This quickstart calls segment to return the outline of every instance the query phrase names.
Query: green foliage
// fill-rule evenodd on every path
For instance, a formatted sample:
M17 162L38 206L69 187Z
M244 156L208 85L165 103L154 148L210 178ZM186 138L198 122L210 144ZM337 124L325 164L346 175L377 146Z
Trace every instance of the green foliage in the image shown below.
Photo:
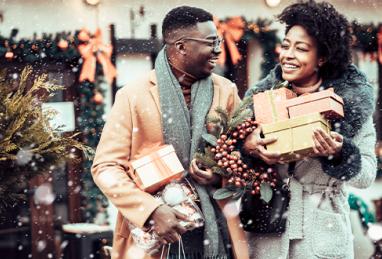
M265 183L261 183L260 187L260 191L261 199L268 203L272 198L273 197L273 193L272 189L269 184L264 182Z
M202 138L209 144L212 146L216 146L217 144L217 138L213 135L206 133L204 134L202 134Z
M96 83L92 83L88 81L85 81L80 84L78 92L80 96L79 115L77 119L79 131L81 131L83 141L89 146L95 149L98 145L104 124L103 116L104 114L104 103L97 103L94 98L95 94L100 93L100 94L104 93L100 87L100 80ZM82 191L84 211L83 212L83 217L86 222L93 222L99 212L105 213L107 218L107 213L103 212L108 205L108 202L106 198L96 185L93 180L91 172L92 161L86 160L83 164L83 172L81 176L81 181L83 185L83 191Z
M4 37L0 35L0 62L6 62L5 53L11 51L14 55L12 61L22 63L42 63L46 61L59 61L70 66L77 66L80 55L76 46L79 42L76 33L74 35L70 32L61 32L56 34L56 35L44 33L38 38L34 35L33 39L26 39L16 40L18 29L13 29L10 37ZM67 48L59 48L59 40L65 40L68 44Z
M20 189L28 187L28 180L37 175L47 173L51 170L52 166L68 159L76 160L78 159L73 151L77 149L82 151L86 157L90 157L93 153L93 149L84 145L76 140L76 134L68 137L62 136L58 128L54 128L49 124L49 120L54 114L53 110L42 111L41 104L47 100L52 93L62 87L48 83L45 75L38 76L34 81L31 87L27 87L27 81L32 78L32 67L26 67L22 72L19 82L7 80L5 70L0 76L0 195L2 198L2 204L0 204L0 211L26 197ZM11 85L17 85L16 90L12 90Z
M201 153L199 153L199 152L194 155L195 159L200 163L209 168L216 166L216 163L214 159L210 155Z

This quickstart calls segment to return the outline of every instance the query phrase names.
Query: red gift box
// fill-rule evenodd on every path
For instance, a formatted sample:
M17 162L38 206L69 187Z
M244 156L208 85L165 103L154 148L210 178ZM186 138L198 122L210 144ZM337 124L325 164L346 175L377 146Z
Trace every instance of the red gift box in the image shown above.
M335 94L333 88L329 88L329 89L314 93L299 96L299 97L287 100L285 104L289 114L289 117L292 118L304 115L318 112L324 115L325 118L328 119L340 118L344 117L343 103L343 99L339 96Z
M181 179L184 173L184 169L176 154L174 149L172 145L165 145L158 148L158 147L151 150L151 153L140 158L130 162L130 167L129 174L139 188L147 192L151 193L155 192L165 185L172 181Z
M254 110L256 121L264 124L271 123L287 119L289 118L288 111L286 107L286 100L296 97L296 94L292 91L284 87L273 90L269 90L253 95Z

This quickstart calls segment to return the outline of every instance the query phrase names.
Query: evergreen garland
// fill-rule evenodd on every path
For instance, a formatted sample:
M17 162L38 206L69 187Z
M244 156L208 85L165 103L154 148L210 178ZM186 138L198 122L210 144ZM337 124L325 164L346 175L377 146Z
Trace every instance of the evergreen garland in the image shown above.
M102 98L103 92L100 86L99 80L96 84L88 81L85 81L79 84L79 115L77 119L79 131L81 131L83 139L85 144L91 147L96 148L98 144L104 123L103 114L104 116L104 104ZM107 218L106 208L108 205L108 201L93 181L90 170L93 162L89 160L85 160L83 164L82 181L83 190L82 192L83 198L84 213L83 217L86 222L93 222L99 214L98 213L104 214L104 219Z
M33 39L21 39L17 42L16 37L18 33L18 29L13 29L9 37L7 38L0 35L0 63L13 62L33 64L32 63L42 64L47 61L52 62L60 62L72 67L77 67L80 56L77 50L77 46L79 42L77 35L77 31L73 36L71 32L65 32L57 33L56 35L43 33L41 38L37 38L37 34L34 34Z
M65 65L75 73L80 71L81 57L76 47L82 42L78 38L78 31L73 34L70 32L62 32L55 35L45 33L38 39L36 33L32 39L22 39L18 41L15 39L18 33L18 29L13 29L9 37L4 37L0 35L0 64L12 63L31 64L36 65L48 63L59 63ZM96 148L103 126L104 106L101 101L103 93L99 86L99 82L93 83L86 81L79 84L78 90L79 100L78 99L79 115L77 118L78 126L78 130L83 133L81 136L83 141L92 148ZM107 218L105 207L107 207L107 201L94 182L90 172L92 160L85 160L83 166L83 172L81 176L81 182L83 189L82 193L83 197L83 218L88 222L93 221L99 212ZM101 70L97 68L96 74L99 75Z
M352 21L352 27L355 38L354 46L362 51L367 53L376 52L378 49L377 37L378 29L379 25L369 24L360 24L356 21Z
M271 20L263 19L260 18L253 22L248 22L247 28L243 37L244 40L248 41L252 39L258 40L263 50L263 60L261 64L261 72L262 70L261 78L263 78L269 73L271 69L273 69L277 62L278 55L277 51L277 47L281 40L277 36L277 30L270 29L272 22Z

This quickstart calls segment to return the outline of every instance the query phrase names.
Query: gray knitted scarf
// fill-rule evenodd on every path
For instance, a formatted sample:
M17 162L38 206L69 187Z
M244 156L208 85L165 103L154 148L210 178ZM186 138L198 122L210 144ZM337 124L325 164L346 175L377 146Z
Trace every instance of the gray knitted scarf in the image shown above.
M165 143L172 144L185 169L188 169L193 156L197 149L202 135L205 131L205 120L212 103L213 95L213 86L211 77L200 80L194 83L191 88L191 108L189 112L179 83L172 72L167 57L165 47L158 54L155 63L155 70L157 78L161 111L162 113L162 127ZM208 192L205 187L194 182L192 182L198 193L203 213L205 218L204 239L209 241L205 243L204 250L204 257L211 258L225 258L226 254L216 221L216 216Z

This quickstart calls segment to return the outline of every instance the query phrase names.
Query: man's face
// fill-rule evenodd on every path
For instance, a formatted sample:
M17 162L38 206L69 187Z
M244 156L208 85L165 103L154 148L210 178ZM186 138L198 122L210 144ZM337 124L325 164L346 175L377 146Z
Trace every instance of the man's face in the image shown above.
M184 30L183 37L185 52L184 67L185 71L191 74L199 79L205 78L211 75L213 69L215 68L218 57L221 52L220 44L221 43L217 41L218 37L217 30L215 25L211 20L206 22L198 23L195 27Z

